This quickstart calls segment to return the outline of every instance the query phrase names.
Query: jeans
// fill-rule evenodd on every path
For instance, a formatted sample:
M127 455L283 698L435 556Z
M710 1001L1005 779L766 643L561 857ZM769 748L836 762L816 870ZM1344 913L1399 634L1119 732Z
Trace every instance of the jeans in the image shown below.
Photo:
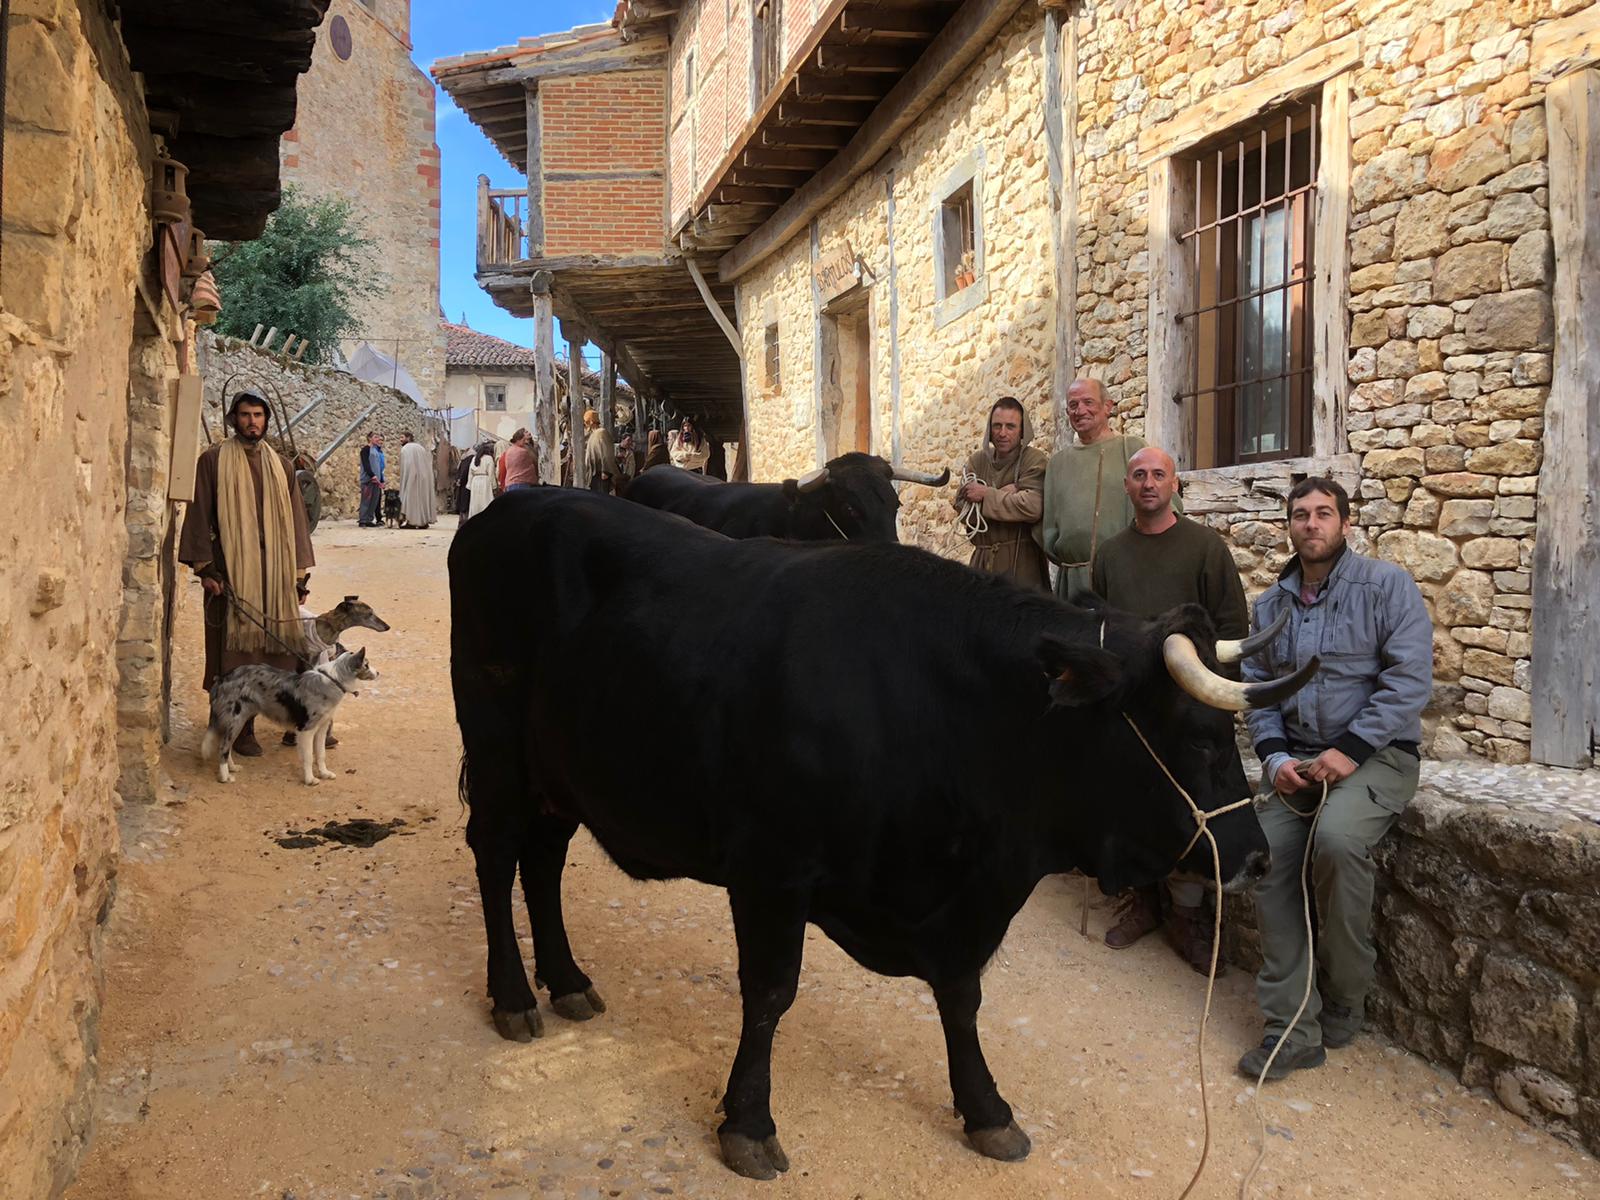
M381 522L380 509L383 491L382 484L374 479L360 483L360 504L358 521L362 525L375 525Z
M1321 987L1314 980L1306 1008L1289 1039L1293 1044L1314 1046L1322 1043L1321 1016L1325 1000L1352 1011L1349 1020L1359 1030L1366 996L1374 981L1376 954L1371 932L1375 871L1371 850L1414 796L1421 767L1416 757L1391 746L1373 755L1345 780L1329 787L1311 856L1310 870L1318 925L1316 964L1322 976ZM1304 927L1302 867L1312 814L1321 795L1321 788L1285 797L1270 794L1257 810L1271 849L1271 868L1256 893L1263 963L1256 981L1267 1035L1284 1035L1304 993L1311 958Z
M507 492L515 490L530 489L536 486L535 484L523 482L509 484L506 489Z

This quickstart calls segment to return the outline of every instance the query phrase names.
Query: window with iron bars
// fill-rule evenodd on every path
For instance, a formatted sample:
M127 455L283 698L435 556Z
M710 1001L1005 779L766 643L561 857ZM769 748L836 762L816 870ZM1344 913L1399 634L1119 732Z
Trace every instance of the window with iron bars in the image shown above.
M1248 126L1228 132L1191 157L1195 188L1194 225L1179 238L1194 278L1194 308L1178 314L1194 349L1191 379L1179 402L1194 405L1193 466L1212 467L1304 456L1311 452L1313 358L1311 320L1319 103L1313 98L1273 111Z
M765 367L765 387L770 390L778 390L781 386L781 370L779 326L775 323L766 325L764 333Z

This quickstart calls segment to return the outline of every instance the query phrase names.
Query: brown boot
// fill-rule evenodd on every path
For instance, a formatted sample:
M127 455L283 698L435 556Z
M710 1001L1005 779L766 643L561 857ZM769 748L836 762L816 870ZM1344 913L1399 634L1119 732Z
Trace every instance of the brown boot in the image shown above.
M1168 914L1165 928L1167 939L1177 953L1199 974L1208 975L1210 971L1214 930L1214 920L1204 907L1189 907L1173 904ZM1217 963L1216 977L1221 977L1226 971L1226 963L1219 957Z
M254 734L254 717L244 725L233 746L233 754L244 757L257 757L263 755L263 750Z
M1136 888L1124 893L1118 910L1116 923L1105 934L1104 941L1107 946L1114 949L1128 948L1161 925L1158 887L1153 886Z

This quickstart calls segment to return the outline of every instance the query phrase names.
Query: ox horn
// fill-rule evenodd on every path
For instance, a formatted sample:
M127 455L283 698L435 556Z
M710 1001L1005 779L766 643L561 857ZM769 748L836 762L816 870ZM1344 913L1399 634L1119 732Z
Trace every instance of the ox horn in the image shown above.
M799 479L796 484L798 492L808 494L819 489L827 483L830 475L829 469L824 466L806 474Z
M1229 664L1238 662L1259 652L1271 643L1287 624L1290 616L1289 609L1286 605L1271 626L1243 639L1231 640L1216 640L1216 656L1219 662Z
M1319 667L1319 660L1315 656L1298 671L1278 679L1249 684L1228 679L1214 672L1203 663L1192 640L1184 634L1173 634L1165 638L1162 655L1173 679L1192 697L1215 708L1236 712L1273 705L1295 693L1311 679Z
M913 471L902 467L894 467L891 471L891 478L900 481L919 484L932 487L943 487L950 481L950 472L948 468L939 473Z

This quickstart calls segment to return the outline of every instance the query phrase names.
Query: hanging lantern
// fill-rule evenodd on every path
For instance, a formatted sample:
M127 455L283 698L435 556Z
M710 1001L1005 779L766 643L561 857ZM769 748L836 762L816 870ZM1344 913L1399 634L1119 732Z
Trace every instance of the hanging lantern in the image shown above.
M151 199L152 216L157 222L172 223L188 221L191 211L190 202L186 192L187 167L166 155L164 151L158 153L154 162Z
M182 273L185 278L197 278L208 271L212 263L207 251L205 235L201 230L190 228Z
M196 325L209 325L215 322L221 310L221 297L211 271L206 270L195 280L190 293L189 306Z

